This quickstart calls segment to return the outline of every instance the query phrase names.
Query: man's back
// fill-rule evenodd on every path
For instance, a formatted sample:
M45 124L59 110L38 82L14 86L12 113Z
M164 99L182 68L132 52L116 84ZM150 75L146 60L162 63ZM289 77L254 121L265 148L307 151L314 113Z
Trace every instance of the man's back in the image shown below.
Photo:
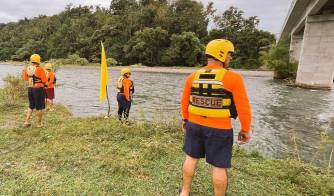
M224 89L232 93L240 121L241 123L242 129L247 131L250 130L251 120L251 111L248 97L246 91L244 83L241 75L235 72L228 70L225 74L223 81ZM194 80L196 72L195 72L190 75L187 78L181 102L181 106L183 119L187 119L191 122L205 126L214 128L223 129L232 129L232 123L230 118L217 118L207 117L195 114L189 113L188 109L191 91L192 84ZM202 69L218 69L222 67L220 67L214 64L210 64Z

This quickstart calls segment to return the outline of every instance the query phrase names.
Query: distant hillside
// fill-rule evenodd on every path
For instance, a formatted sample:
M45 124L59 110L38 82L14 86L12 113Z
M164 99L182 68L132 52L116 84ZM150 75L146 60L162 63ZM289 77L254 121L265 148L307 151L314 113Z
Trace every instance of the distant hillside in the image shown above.
M67 6L63 12L53 16L41 16L30 19L26 18L14 23L0 24L0 60L27 60L32 53L40 53L44 60L64 58L74 54L86 59L90 62L98 62L100 57L100 42L103 41L107 50L107 55L117 60L118 64L127 64L142 63L149 66L193 66L203 63L204 55L204 47L209 40L219 38L227 38L234 42L237 48L235 66L256 68L260 66L258 58L261 47L269 45L275 41L274 35L257 29L258 17L245 18L242 11L232 7L227 10L222 14L215 13L214 5L210 4L206 7L197 1L185 0L168 1L164 0L112 0L109 8L86 6L71 7ZM210 20L214 21L216 28L208 32L207 28Z

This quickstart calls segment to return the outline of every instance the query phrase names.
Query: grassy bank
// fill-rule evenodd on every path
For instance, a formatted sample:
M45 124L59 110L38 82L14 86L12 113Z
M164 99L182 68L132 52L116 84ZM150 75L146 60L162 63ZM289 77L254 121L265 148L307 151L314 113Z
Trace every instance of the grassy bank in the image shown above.
M17 194L85 194L94 195L98 194L119 195L176 195L181 182L181 168L184 155L182 151L183 135L177 123L161 124L138 122L128 125L122 124L116 119L90 118L75 118L62 106L58 105L55 112L46 114L45 125L43 129L21 127L24 119L25 99L20 104L8 105L4 99L0 99L0 195ZM332 172L293 160L267 160L254 153L248 153L239 149L234 150L233 168L229 172L230 179L229 190L230 195L334 195L334 177ZM193 195L212 195L211 179L209 174L210 168L202 159L193 183ZM0 89L0 97L5 92Z

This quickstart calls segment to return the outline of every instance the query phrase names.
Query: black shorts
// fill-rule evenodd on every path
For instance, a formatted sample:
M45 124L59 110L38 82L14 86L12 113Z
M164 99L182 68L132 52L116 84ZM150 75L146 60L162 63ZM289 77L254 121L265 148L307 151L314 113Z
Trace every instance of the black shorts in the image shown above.
M128 101L125 96L124 94L118 93L117 95L117 99L119 108L128 109L132 108L131 107L131 101Z
M207 127L196 124L187 121L186 128L186 134L185 141L183 149L185 153L191 157L196 158L202 158L206 157L206 162L216 167L223 168L231 168L232 151L233 143L233 129L224 130Z
M34 109L39 110L45 109L45 97L46 99L44 88L28 88L29 107L30 109Z

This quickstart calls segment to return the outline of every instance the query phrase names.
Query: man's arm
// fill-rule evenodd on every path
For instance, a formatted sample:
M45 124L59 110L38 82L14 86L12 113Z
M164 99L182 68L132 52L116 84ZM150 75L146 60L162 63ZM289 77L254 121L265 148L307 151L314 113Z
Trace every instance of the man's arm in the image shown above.
M37 74L38 77L42 79L40 80L45 84L47 84L47 79L44 69L40 67L38 67Z
M49 75L50 79L47 83L48 86L51 86L52 85L54 81L55 75L54 73L50 72Z
M188 111L190 96L191 92L191 88L193 80L193 74L189 76L188 76L185 83L181 100L181 105L182 123L182 129L185 133L186 129L186 122L188 122L189 113Z
M189 114L188 109L190 97L191 92L191 88L194 76L194 74L191 74L191 75L187 77L184 87L183 92L181 99L181 109L182 119L186 119L187 121Z
M23 79L26 81L28 81L28 77L29 78L27 73L26 68L23 73Z
M236 107L240 121L241 127L238 137L239 144L243 144L248 143L251 137L251 118L252 118L251 114L251 110L249 100L243 79L241 75L237 75L235 83L235 86L232 92Z
M246 90L245 85L243 79L239 74L237 78L236 76L235 84L234 88L232 92L236 107L238 114L240 120L241 126L242 131L246 132L250 132L251 130L251 117L252 119L251 109L248 96Z
M128 79L124 79L123 82L124 91L124 95L127 101L130 101L130 91L131 81Z

